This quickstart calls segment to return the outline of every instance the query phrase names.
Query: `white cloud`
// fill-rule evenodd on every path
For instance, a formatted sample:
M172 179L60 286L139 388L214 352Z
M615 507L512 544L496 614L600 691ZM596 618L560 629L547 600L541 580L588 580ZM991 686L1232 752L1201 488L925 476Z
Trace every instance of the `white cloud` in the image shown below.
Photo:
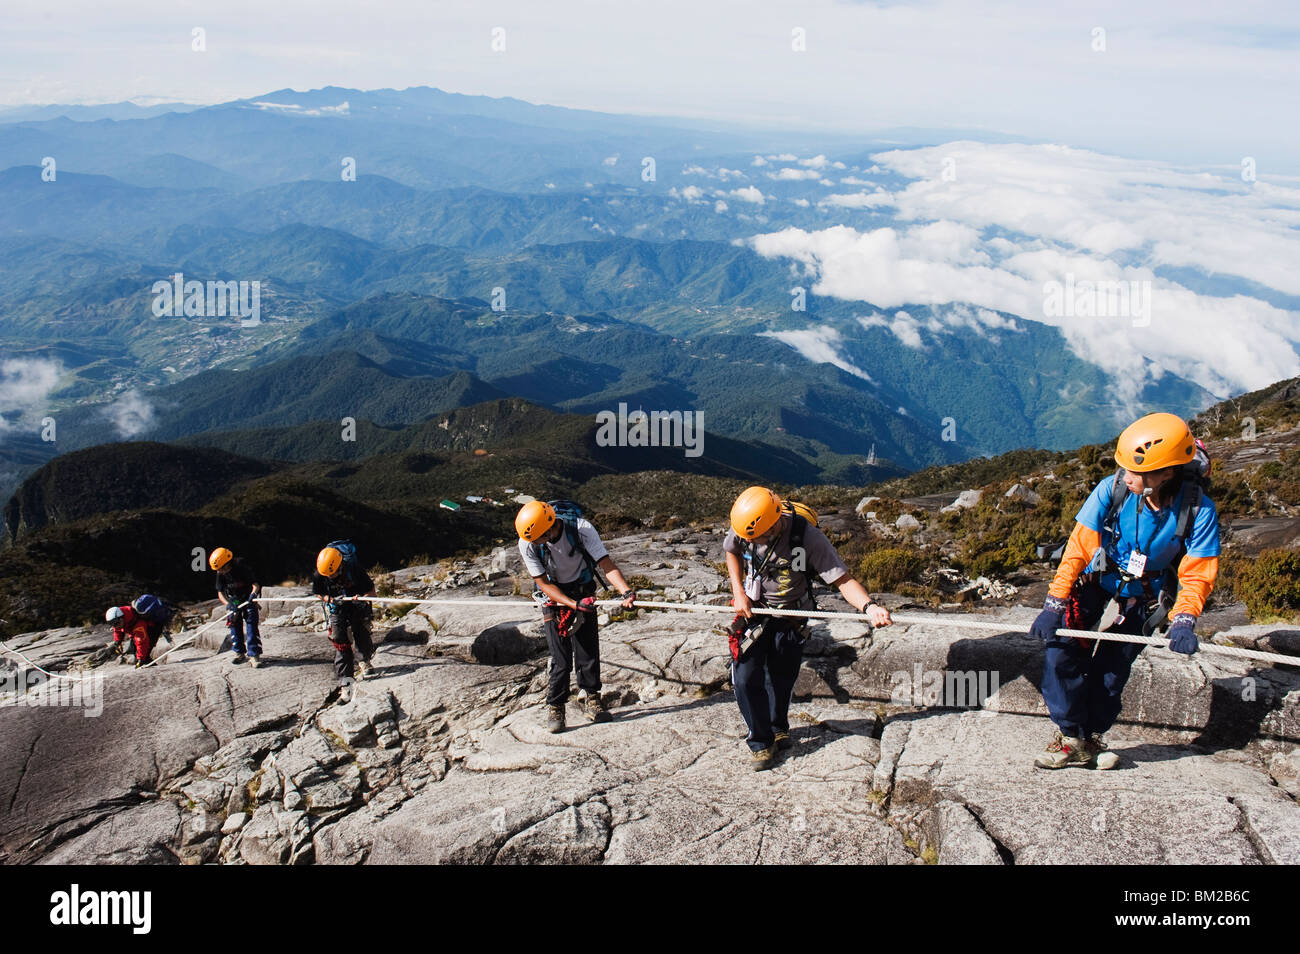
M728 194L742 201L760 205L764 204L765 198L759 189L753 186L748 186L739 189L731 190Z
M1132 389L1167 370L1189 378L1219 396L1256 388L1300 373L1300 313L1287 307L1285 296L1300 296L1300 189L1259 181L1250 186L1234 178L1055 146L954 144L878 154L875 162L914 180L898 191L827 197L820 204L867 208L892 204L899 210L897 226L861 232L842 226L811 232L795 229L755 236L750 242L761 255L794 259L815 271L814 293L890 307L934 305L946 324L1014 332L1000 312L1058 326L1074 353L1120 376ZM1046 313L1046 283L1066 281L1068 275L1078 282L1135 282L1150 295L1149 322L1127 317L1079 317ZM1225 293L1211 295L1157 274L1162 265L1193 269L1224 284ZM1282 296L1271 303L1236 278L1263 285ZM946 156L955 159L956 180L946 182L939 174ZM902 340L912 340L911 327L895 318L890 328Z
M49 394L57 387L63 369L59 362L45 359L20 359L12 358L0 362L0 441L10 429L26 424L35 413L44 412Z
M824 206L832 206L848 208L875 208L893 205L893 199L889 192L882 191L869 193L832 194L821 199L818 204Z
M809 207L811 204L809 200L805 198L798 198L791 200L795 205L802 207Z
M616 165L620 157L619 153L602 159L603 164L606 166L612 167Z
M104 415L123 438L130 438L136 436L148 430L153 424L155 416L154 406L137 391L129 390L121 395L115 402L103 410Z
M726 212L728 208L728 204L719 198L714 205L714 212L720 214Z
M712 179L718 179L724 182L734 178L749 178L743 171L719 167L715 172L696 164L684 167L682 174L689 176L700 176Z
M785 181L810 180L816 180L820 178L821 174L814 170L804 170L791 167L785 167L774 173L767 173L767 177L774 180Z
M908 347L918 350L923 349L923 343L919 333L920 323L906 312L899 310L889 325L890 330L901 343Z
M838 330L828 325L794 331L777 331L763 332L759 335L774 338L793 348L808 360L818 363L828 363L869 382L874 383L869 374L855 365L841 357L838 349L843 345L843 338Z
M678 189L675 187L669 189L669 196L681 198L689 202L695 202L703 200L704 196L704 190L698 186L692 185Z
M263 111L279 112L296 115L317 117L335 115L350 115L350 103L345 101L336 106L326 106L304 110L300 104L275 103L268 101L261 101L250 104Z
M855 176L848 176L842 178L839 180L840 184L849 185L866 186L874 184L869 180L861 179Z
M756 155L752 163L752 166L757 167L761 167L767 165L769 161L760 155Z

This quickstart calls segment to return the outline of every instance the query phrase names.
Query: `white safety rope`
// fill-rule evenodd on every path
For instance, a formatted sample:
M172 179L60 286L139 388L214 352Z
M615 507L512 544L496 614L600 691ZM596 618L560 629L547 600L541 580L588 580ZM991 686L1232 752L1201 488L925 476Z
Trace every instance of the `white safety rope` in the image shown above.
M423 605L455 605L487 608L508 606L531 607L538 605L531 600L473 599L425 599L368 597L335 598L340 601L407 604L413 607ZM1001 633L1020 632L1014 624L970 620L965 617L905 615L891 614L892 622L902 625L931 625L992 631ZM1199 639L1198 650L1223 655L1282 665L1300 666L1300 657L1211 643ZM1168 638L1130 634L1061 628L1055 631L1058 636L1131 643L1168 649ZM837 619L871 621L869 614L831 611L787 610L753 606L751 611L756 615L763 615L817 619ZM734 614L735 610L731 605L645 601L637 599L634 608ZM263 597L272 602L313 602L319 597ZM597 606L622 607L621 599L595 601Z
M365 602L383 604L461 606L485 608L518 607L537 607L536 601L527 600L379 597L335 597L336 602ZM1002 633L1020 632L1014 624L971 620L965 617L891 614L892 622L901 625L925 625L984 630ZM1300 666L1300 657L1209 643L1201 640L1198 651L1279 665ZM1160 637L1062 628L1055 631L1058 636L1131 643L1167 649L1167 640ZM827 611L790 610L753 606L752 614L796 618L857 620L870 623L872 617L862 613ZM715 613L734 615L735 609L729 605L636 600L634 608L674 611ZM0 648L22 659L34 668L52 678L74 680L94 678L89 676L77 677L48 671L35 663L21 652L0 641ZM205 624L196 632L141 668L155 665L168 655L192 643L207 629L225 621L218 619ZM310 603L319 601L319 597L264 596L260 600L275 603ZM622 607L621 599L595 601L597 606Z

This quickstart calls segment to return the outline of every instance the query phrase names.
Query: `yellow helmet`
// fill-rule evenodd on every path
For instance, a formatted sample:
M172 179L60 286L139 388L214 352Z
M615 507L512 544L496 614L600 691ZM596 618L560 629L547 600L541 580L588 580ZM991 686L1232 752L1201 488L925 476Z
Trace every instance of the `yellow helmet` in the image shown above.
M752 540L768 532L777 522L781 513L781 500L775 493L766 487L754 486L748 488L739 495L730 511L730 524L737 535L746 540Z
M217 547L211 554L209 558L209 564L211 568L216 571L220 571L233 557L233 553L228 549L224 547Z
M1117 442L1114 458L1123 469L1136 473L1144 473L1189 463L1195 458L1196 444L1186 422L1175 414L1160 412L1144 416L1124 430Z
M529 542L535 542L543 537L555 523L556 515L554 508L548 503L534 500L523 505L515 520L515 527L520 538Z
M327 578L331 578L337 574L343 563L342 553L334 547L326 547L319 552L316 563L318 573Z

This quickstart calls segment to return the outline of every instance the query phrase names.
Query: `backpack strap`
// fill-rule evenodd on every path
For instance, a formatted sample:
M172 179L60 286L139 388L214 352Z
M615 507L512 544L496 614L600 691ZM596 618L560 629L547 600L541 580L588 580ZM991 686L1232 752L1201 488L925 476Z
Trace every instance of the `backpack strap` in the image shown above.
M1117 538L1117 523L1119 515L1129 495L1129 491L1123 480L1124 470L1121 468L1116 470L1112 480L1107 506L1102 519L1101 526L1098 571L1104 573L1118 568L1111 565L1107 550L1108 545Z
M1175 530L1175 535L1182 543L1185 550L1187 540L1193 532L1204 494L1202 486L1197 482L1185 482L1183 498Z
M1129 495L1129 491L1123 479L1124 472L1122 468L1116 471L1113 477L1107 506L1102 523L1103 534L1109 534L1112 541L1115 537L1118 517Z
M582 582L592 579L598 582L601 588L608 589L609 585L600 572L596 562L583 544L576 523L561 518L565 539L569 542L571 556L576 553L581 554L588 576ZM549 545L544 543L535 543L531 545L537 558L547 569L548 582L559 585L549 571Z
M790 542L792 551L804 549L805 536L809 521L799 513L793 511L791 518ZM804 553L804 568L801 572L805 578L807 595L811 597L814 588L819 581L815 574L808 570L806 549Z

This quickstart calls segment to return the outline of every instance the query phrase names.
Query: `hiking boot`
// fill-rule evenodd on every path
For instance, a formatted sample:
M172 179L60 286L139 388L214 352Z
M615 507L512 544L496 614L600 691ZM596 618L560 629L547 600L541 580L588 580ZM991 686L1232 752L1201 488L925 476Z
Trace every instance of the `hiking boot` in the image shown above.
M1119 761L1119 757L1117 753L1110 751L1104 739L1100 734L1094 733L1085 742L1086 751L1093 757L1095 768L1099 770L1109 770L1115 768Z
M148 660L136 659L135 662L135 668L139 669L143 668L148 665Z
M1058 769L1072 766L1091 767L1093 763L1093 756L1088 750L1084 741L1080 738L1064 736L1058 731L1052 742L1047 746L1046 750L1035 759L1034 763L1036 767L1047 769Z
M370 660L363 659L358 662L356 670L356 678L361 679L371 677L374 673L374 667Z
M755 751L751 751L750 760L750 766L753 771L762 771L770 768L773 763L776 752L776 746L774 744L762 749Z
M548 716L547 727L549 732L554 733L562 732L566 727L566 715L564 705L548 705Z
M774 743L779 750L789 750L793 745L793 741L787 731L776 730L774 737Z
M249 657L248 661L251 668L256 669L261 667L262 663L260 657L252 656L254 657Z
M340 685L338 704L345 705L351 702L353 695L353 687L349 684Z
M611 715L605 705L600 692L589 692L584 701L584 712L588 721L594 723L603 723L611 721Z
M238 665L247 661L246 655L242 653L235 653L231 660L231 665Z

